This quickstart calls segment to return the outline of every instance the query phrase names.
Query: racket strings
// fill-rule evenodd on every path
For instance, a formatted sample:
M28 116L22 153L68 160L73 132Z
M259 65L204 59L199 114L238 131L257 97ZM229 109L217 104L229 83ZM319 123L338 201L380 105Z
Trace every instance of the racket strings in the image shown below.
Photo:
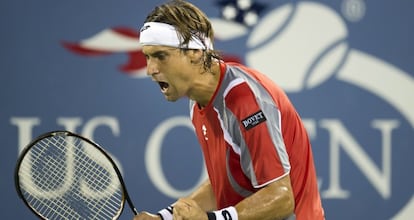
M122 201L123 196L122 192L119 187L119 183L117 184L111 183L116 178L110 178L109 173L101 166L97 165L92 167L92 172L86 172L82 172L85 177L85 180L94 180L86 182L95 192L101 190L106 190L107 194L113 194L114 196L100 196L106 199L99 203L94 202L90 204L92 209L95 210L96 213L107 212L110 214L119 210L119 205ZM85 167L82 162L79 167L84 168L83 171L87 170L89 171L90 167ZM82 161L88 161L86 154Z
M58 135L43 140L37 143L30 151L30 157L23 161L19 175L21 180L32 184L22 184L27 202L38 212L48 218L55 219L111 219L120 213L123 202L123 192L115 171L106 157L98 150L92 145L80 139L73 137L63 137Z
M56 161L52 161L52 163L56 163ZM85 162L85 160L82 161ZM88 167L83 167L86 168ZM96 172L95 170L94 172ZM95 202L94 204L96 204Z

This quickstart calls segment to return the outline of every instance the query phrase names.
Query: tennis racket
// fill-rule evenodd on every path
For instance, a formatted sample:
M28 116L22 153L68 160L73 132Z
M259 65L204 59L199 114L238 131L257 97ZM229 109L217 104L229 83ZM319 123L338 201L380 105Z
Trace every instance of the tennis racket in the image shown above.
M127 192L121 173L112 159L98 144L77 134L66 131L53 131L39 136L24 148L18 159L15 171L15 184L17 192L26 205L37 215L43 219L94 219L98 220L109 219L118 219L122 212L126 200L134 214L138 214Z

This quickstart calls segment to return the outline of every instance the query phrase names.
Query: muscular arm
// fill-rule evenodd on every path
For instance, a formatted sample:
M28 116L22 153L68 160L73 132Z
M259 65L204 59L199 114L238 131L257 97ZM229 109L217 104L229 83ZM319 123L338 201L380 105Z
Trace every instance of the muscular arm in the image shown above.
M276 220L283 219L289 216L293 213L294 209L294 198L293 193L291 187L290 178L287 174L286 176L264 187L252 195L239 202L235 207L238 213L238 219L241 220L249 219Z
M289 174L279 180L269 184L250 196L241 201L235 205L238 215L239 220L257 219L266 220L281 220L290 216L294 210L294 199L291 187ZM190 197L179 199L174 206L174 217L179 219L190 220L195 219L206 220L207 216L205 211L214 210L215 206L213 206L214 197L211 190L210 183L207 181L194 193Z

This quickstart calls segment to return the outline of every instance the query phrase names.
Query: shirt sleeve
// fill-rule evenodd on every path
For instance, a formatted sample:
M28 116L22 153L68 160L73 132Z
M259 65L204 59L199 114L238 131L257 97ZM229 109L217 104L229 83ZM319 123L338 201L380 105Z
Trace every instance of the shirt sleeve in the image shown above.
M236 119L233 126L237 128L239 135L234 135L240 140L235 140L240 148L240 162L244 173L250 180L252 185L257 188L263 186L284 176L289 173L290 169L289 159L283 139L281 127L281 119L280 112L275 103L271 98L266 97L266 91L263 91L259 94L255 93L245 81L232 88L226 95L225 100L226 106Z

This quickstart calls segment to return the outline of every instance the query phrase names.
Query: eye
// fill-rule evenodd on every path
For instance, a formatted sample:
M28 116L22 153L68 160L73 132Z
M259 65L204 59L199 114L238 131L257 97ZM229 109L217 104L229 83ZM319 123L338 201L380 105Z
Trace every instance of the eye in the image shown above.
M157 51L155 52L150 54L146 54L145 56L148 62L149 59L156 59L160 61L164 61L168 59L169 54L167 52L163 51Z
M164 54L158 54L156 57L161 61L165 60L167 56Z

